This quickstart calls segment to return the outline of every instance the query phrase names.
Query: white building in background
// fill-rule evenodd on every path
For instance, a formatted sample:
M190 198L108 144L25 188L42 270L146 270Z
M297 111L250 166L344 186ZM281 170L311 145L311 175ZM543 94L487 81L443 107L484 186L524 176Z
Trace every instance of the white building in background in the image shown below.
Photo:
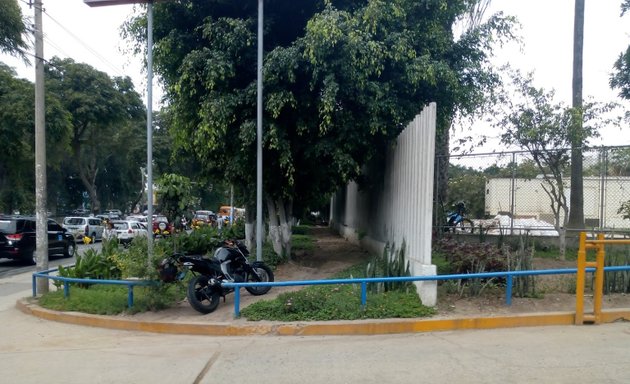
M533 179L494 178L486 180L485 203L485 213L489 216L494 216L500 213L508 213L516 218L533 218L554 224L554 216L551 206L551 199L542 187L546 182L543 177ZM622 203L630 200L630 177L607 176L603 177L587 177L583 178L584 188L584 214L586 226L596 228L630 228L630 220L624 220L622 214L617 213ZM567 197L567 205L570 205L570 178L564 178L565 190Z

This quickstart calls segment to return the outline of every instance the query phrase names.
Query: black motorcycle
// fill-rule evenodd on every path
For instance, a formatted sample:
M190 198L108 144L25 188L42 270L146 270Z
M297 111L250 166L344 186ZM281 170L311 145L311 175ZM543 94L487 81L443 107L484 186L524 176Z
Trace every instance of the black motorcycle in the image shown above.
M204 258L200 255L191 255L175 254L163 260L158 268L162 281L169 282L183 279L189 270L195 275L188 284L187 297L190 304L197 311L206 314L213 312L218 306L221 298L234 291L234 288L223 286L227 282L274 282L274 276L272 271L265 263L256 261L250 264L247 258L249 251L241 241L227 240L215 252L212 258ZM272 288L266 285L265 287L245 287L251 295L264 295Z

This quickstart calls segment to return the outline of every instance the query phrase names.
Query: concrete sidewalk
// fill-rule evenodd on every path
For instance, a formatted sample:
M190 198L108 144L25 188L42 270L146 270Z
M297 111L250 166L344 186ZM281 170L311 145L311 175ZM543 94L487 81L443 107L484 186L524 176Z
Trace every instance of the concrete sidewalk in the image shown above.
M630 324L618 323L595 326L565 326L413 333L340 336L284 337L269 335L258 335L223 337L162 334L138 331L125 331L73 325L45 320L19 312L14 306L0 311L3 329L0 341L0 370L5 373L5 382L24 384L48 382L57 383L216 383L237 381L241 384L275 383L280 384L358 383L362 384L405 383L553 383L630 383L630 353Z
M231 319L232 306L222 302L223 320L209 318L182 307L180 314L145 314L140 318L129 316L96 316L48 311L28 303L29 289L28 279L15 279L16 289L0 298L0 321L3 325L0 340L0 366L6 382L22 384L49 382L58 383L213 383L237 381L241 384L275 383L279 384L356 383L367 384L432 382L437 383L576 383L581 382L630 383L630 353L630 324L623 322L593 326L543 326L534 323L534 316L509 316L539 327L473 330L498 320L476 319L448 319L459 331L431 332L439 329L429 320L392 320L352 322L282 323L247 322L243 319ZM570 315L558 314L558 319L566 322ZM298 335L294 337L282 337L278 335Z

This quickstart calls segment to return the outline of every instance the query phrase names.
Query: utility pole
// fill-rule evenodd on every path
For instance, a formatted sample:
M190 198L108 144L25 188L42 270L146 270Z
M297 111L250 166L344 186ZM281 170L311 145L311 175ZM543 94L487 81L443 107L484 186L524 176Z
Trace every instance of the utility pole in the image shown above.
M258 26L257 39L258 43L257 50L257 169L256 218L256 261L262 261L262 230L263 216L262 218L263 172L262 168L263 162L262 140L263 132L263 77L263 0L258 0Z
M47 197L46 144L45 113L44 59L43 46L42 13L42 4L41 0L34 0L35 37L35 152L36 226L36 244L37 272L48 270L48 260ZM37 291L41 294L47 293L49 285L48 279L37 279Z

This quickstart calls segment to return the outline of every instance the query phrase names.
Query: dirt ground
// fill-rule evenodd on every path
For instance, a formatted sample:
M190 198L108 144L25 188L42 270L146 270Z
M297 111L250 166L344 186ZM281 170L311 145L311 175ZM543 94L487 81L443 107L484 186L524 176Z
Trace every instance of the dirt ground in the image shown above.
M480 296L473 297L450 290L443 284L438 287L437 312L434 318L476 317L541 312L575 311L575 295L570 293L570 287L575 286L573 275L552 275L536 277L536 298L523 298L513 297L511 306L507 306L505 300L505 287L486 288ZM276 281L314 280L331 277L336 273L369 258L370 254L323 227L314 229L313 234L316 240L314 249L294 256L292 261L279 266L274 273ZM229 321L233 322L246 321L246 319L234 319L234 294L229 294L213 313L206 315L199 314L184 300L172 308L156 312L131 315L138 320L201 322L216 321L220 322ZM269 293L262 296L253 296L243 291L240 300L240 310L257 301L273 299L282 293L302 289L303 285L289 287L274 287ZM605 295L603 308L630 308L630 295ZM575 262L544 259L534 259L534 269L569 268L575 267ZM585 301L585 312L592 312L592 296L586 296Z
M437 313L436 317L465 317L540 312L575 311L575 294L570 293L575 285L575 275L550 275L535 277L536 298L525 298L513 297L511 306L506 306L505 287L486 288L479 297L467 297L465 289L461 292L451 286L450 290L442 283L438 288ZM304 255L300 255L291 263L280 266L276 272L276 280L309 280L327 277L360 261L369 258L369 254L357 246L334 234L327 228L317 228L314 232L316 243L315 249ZM532 261L535 269L576 268L575 262L539 258ZM603 308L630 308L630 295L622 294L604 295ZM592 312L592 295L586 294L585 299L585 312ZM276 294L288 289L275 289Z

